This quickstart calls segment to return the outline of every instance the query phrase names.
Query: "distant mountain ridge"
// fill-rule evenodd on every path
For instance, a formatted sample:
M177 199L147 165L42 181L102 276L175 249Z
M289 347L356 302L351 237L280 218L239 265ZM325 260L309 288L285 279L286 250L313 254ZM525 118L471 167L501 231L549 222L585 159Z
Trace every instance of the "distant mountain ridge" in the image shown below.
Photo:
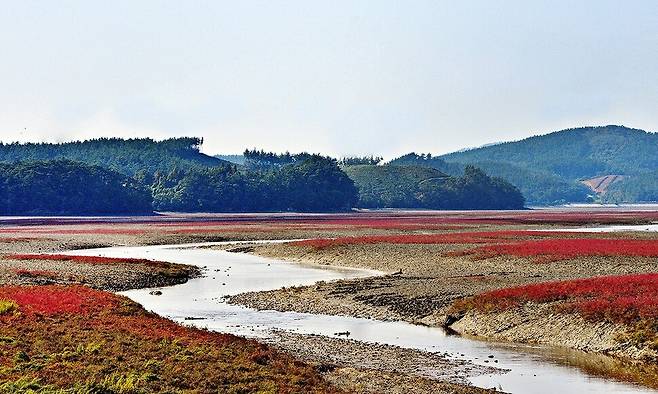
M547 171L569 180L574 180L612 174L630 174L658 170L658 134L616 125L573 128L511 142L507 142L485 147L438 156L447 162L470 163L480 161L505 162L516 166Z
M598 201L607 202L630 202L658 200L658 184L652 182L658 169L658 134L616 125L574 128L531 137L518 141L498 143L438 156L411 153L392 160L388 165L414 165L431 167L452 175L458 175L467 164L479 167L489 175L502 178L517 186L523 193L529 205L553 205L572 202ZM614 183L606 184L606 188L593 190L581 182L600 177L610 177L616 175Z

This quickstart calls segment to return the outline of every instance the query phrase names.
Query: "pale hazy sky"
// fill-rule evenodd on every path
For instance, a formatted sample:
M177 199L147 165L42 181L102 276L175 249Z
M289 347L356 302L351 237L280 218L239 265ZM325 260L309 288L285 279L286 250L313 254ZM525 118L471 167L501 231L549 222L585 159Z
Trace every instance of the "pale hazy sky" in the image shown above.
M658 1L525 1L381 1L273 1L30 1L0 1L0 140L62 141L102 136L162 138L183 135L205 137L205 153L235 153L252 146L277 151L307 150L332 154L381 154L389 158L410 151L440 153L574 126L620 124L658 132Z

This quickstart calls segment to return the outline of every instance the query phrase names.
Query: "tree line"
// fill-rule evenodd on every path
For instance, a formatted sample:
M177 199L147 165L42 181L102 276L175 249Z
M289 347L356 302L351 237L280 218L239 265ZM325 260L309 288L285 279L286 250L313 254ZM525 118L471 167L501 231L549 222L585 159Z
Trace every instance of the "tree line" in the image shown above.
M358 198L357 191L352 180L338 167L336 160L318 155L304 155L304 157L285 162L268 160L269 165L262 163L246 170L241 170L234 166L185 171L174 170L166 174L160 173L155 174L152 186L154 209L162 211L211 211L234 212L263 211L332 211L347 210L353 207Z
M383 165L385 166L358 165L345 167L347 174L354 180L359 192L359 201L356 205L363 208L415 208L438 209L522 209L525 202L524 197L516 187L502 179L489 176L475 166L466 166L461 176L451 176L429 167Z
M149 189L134 179L101 167L65 160L26 162L10 164L0 164L0 215L74 214L109 214L124 213L137 214L150 213L152 209L152 197Z
M0 214L89 214L146 213L154 211L219 212L280 211L343 211L358 207L434 208L439 209L478 209L521 208L524 198L511 184L489 176L474 168L459 176L450 176L437 171L439 176L417 176L420 167L386 178L370 175L365 177L374 182L385 182L385 189L364 187L363 178L350 168L395 168L390 165L381 165L381 158L372 156L345 158L340 161L330 157L310 153L280 154L256 150L245 150L243 166L203 155L200 151L201 139L181 138L157 142L149 139L122 140L118 139L102 139L64 144L0 144Z

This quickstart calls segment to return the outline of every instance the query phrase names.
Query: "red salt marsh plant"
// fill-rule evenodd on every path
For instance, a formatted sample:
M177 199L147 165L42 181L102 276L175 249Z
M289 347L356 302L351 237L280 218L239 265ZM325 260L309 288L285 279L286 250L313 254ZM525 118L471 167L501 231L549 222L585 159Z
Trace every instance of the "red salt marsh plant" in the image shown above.
M125 228L84 228L76 229L64 228L64 229L55 227L51 228L35 227L18 227L16 228L8 228L0 229L0 233L24 233L37 234L84 235L88 234L105 235L144 235L147 231L143 229Z
M650 239L626 239L604 238L566 238L562 239L542 239L482 246L464 251L455 252L451 254L472 255L478 258L488 258L503 255L507 255L519 257L531 257L537 262L546 262L571 259L580 257L595 256L623 256L646 257L658 257L658 240Z
M17 304L20 312L27 315L50 315L66 313L85 314L95 311L99 311L106 307L112 306L116 306L116 297L109 293L100 292L84 286L72 286L68 287L56 286L4 286L0 288L0 299L13 301Z
M501 212L485 212L477 211L469 213L464 213L459 216L450 216L451 220L457 218L465 223L471 221L475 223L484 223L488 221L491 223L508 224L550 224L575 225L598 224L620 224L649 223L658 220L658 211L570 211L534 211Z
M315 239L291 242L292 245L301 246L308 246L320 249L333 246L348 245L373 244L387 243L390 244L466 244L501 243L514 242L520 238L533 237L555 237L564 235L564 233L556 232L528 231L488 231L486 232L466 232L435 234L380 235Z
M622 323L633 323L644 320L651 321L658 319L658 273L644 274L599 277L556 282L541 283L497 290L484 293L475 296L455 303L454 309L461 310L475 309L486 312L499 311L517 307L529 303L539 303L560 302L558 311L576 312L588 319L596 321L604 320Z
M60 261L68 261L77 263L92 264L142 264L150 266L161 266L170 265L169 263L145 259L129 258L116 258L112 257L90 256L62 255L64 254L11 254L4 257L13 260L37 260Z
M17 269L12 271L17 275L22 277L33 278L37 278L41 277L42 278L55 279L59 276L56 272L45 270L35 270L21 269Z
M299 393L334 393L339 392L325 382L314 368L255 341L183 326L145 311L138 305L123 297L79 286L6 286L0 288L0 324L2 331L0 338L0 391L21 392L68 392L139 393L188 391L208 393L215 392L238 393L264 392Z
M0 237L0 243L22 243L26 242L37 241L51 240L53 239L47 238L25 237Z

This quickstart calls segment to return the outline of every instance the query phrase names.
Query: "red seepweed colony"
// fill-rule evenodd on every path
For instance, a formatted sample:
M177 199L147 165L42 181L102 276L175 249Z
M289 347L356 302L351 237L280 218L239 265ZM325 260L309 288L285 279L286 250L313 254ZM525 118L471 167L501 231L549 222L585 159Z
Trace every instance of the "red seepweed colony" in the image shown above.
M4 257L13 260L38 260L61 261L68 261L77 263L90 264L143 264L151 266L159 266L167 263L145 259L131 258L116 258L112 257L90 256L64 255L62 254L11 254Z
M46 316L65 313L83 314L87 314L93 311L99 311L108 306L115 307L117 297L110 293L102 292L83 286L4 286L0 288L0 300L6 300L13 301L18 304L20 313L27 316L42 315Z
M452 253L464 255L473 255L479 258L488 258L503 255L508 255L518 257L532 257L537 262L548 262L590 256L622 256L645 257L658 257L658 240L649 239L589 238L567 238L563 239L553 239L527 240L519 242L481 246L473 249Z
M641 320L653 320L658 319L658 273L599 277L566 281L541 283L491 291L476 296L462 302L481 311L503 310L517 307L529 302L537 303L562 302L561 309L567 311L576 312L591 320L605 320L622 323L632 323Z
M291 242L293 245L302 246L308 246L320 249L333 246L386 243L395 244L476 244L504 242L502 243L513 242L521 238L534 237L555 237L570 233L552 232L525 230L506 230L502 231L460 232L437 234L419 234L397 235L378 235L315 239Z

